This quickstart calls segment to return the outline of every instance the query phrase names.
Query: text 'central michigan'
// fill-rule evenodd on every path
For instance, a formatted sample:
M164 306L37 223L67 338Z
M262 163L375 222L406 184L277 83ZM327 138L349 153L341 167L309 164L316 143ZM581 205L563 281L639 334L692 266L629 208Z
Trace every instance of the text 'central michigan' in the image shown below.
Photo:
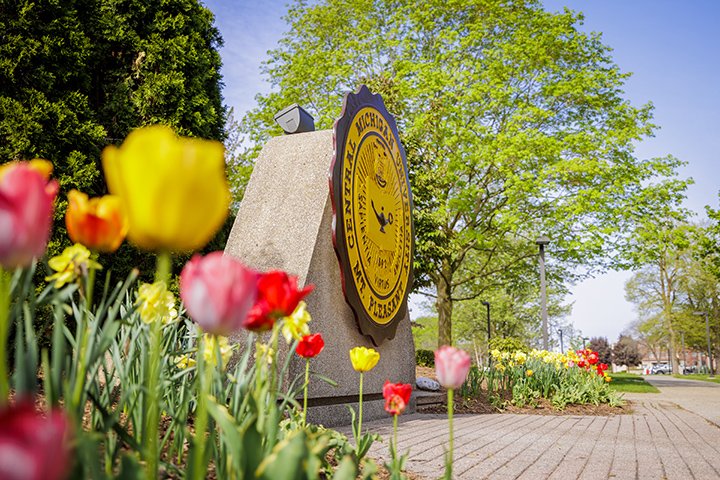
M375 345L394 337L398 322L407 316L407 296L412 285L414 240L412 214L412 199L408 178L407 164L394 119L387 111L380 96L371 94L363 85L358 92L346 96L341 117L335 122L334 131L335 156L330 171L330 184L333 208L333 241L340 265L345 297L354 312L360 332L371 337Z

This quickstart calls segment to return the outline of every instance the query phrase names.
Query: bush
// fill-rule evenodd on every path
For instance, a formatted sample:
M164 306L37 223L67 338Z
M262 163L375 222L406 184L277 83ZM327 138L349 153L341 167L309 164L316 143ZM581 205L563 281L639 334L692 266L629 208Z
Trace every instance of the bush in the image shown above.
M427 367L434 368L435 366L434 352L432 350L418 349L416 352L416 365L421 366Z
M512 337L502 338L497 337L490 340L490 350L498 350L502 352L513 352L520 351L525 353L529 353L531 348L521 340L517 338Z

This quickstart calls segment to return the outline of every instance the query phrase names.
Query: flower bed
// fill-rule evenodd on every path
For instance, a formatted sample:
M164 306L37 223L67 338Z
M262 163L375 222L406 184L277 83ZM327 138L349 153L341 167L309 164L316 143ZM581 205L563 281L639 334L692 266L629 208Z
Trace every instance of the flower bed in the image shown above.
M510 352L497 350L491 351L492 360L489 368L481 369L473 366L467 380L459 391L461 396L466 399L478 399L482 398L495 407L501 409L511 407L538 407L550 404L555 410L561 410L573 405L605 405L616 407L624 404L621 396L608 387L611 378L607 373L607 365L599 363L597 352L586 350L571 351L565 354L540 350Z

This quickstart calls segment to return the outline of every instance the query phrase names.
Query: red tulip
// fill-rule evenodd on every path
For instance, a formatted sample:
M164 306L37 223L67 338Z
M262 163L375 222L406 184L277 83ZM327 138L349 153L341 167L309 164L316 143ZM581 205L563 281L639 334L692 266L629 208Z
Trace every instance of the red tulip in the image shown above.
M463 384L468 374L471 363L469 355L464 351L448 346L443 346L434 352L435 356L436 375L440 384L447 389L457 389Z
M257 273L246 267L239 261L220 252L213 252L205 256L195 255L184 267L180 277L180 295L191 317L207 333L225 336L243 327L256 297L256 288Z
M9 268L23 267L29 265L35 257L44 255L50 232L54 200L58 190L57 181L47 181L53 165L46 161L35 160L31 162L13 162L0 168L0 264Z
M410 401L412 389L411 384L393 383L386 381L383 387L383 396L386 401L385 406L385 410L392 415L398 415L403 413Z
M599 357L597 352L593 352L591 351L587 356L587 360L590 365L594 365L599 361Z
M65 479L72 465L69 445L70 424L63 411L57 409L44 416L38 413L31 402L25 402L4 408L0 413L0 478L8 480L58 480Z
M258 293L256 302L243 326L251 331L261 331L271 329L276 319L291 315L295 310L299 302L313 290L314 286L309 285L299 291L297 287L297 277L288 275L285 271L271 271L260 275L257 285Z
M318 355L323 349L325 345L324 341L320 333L307 335L302 337L296 348L296 353L303 358L312 358Z

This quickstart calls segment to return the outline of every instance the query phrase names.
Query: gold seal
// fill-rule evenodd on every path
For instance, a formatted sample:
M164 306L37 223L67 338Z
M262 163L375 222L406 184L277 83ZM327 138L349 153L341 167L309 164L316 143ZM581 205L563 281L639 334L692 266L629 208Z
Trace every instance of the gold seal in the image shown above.
M335 247L340 262L346 299L354 310L361 332L371 336L376 344L384 339L393 337L398 322L407 314L407 295L411 287L413 250L412 202L404 152L398 138L394 120L386 111L379 95L372 95L364 86L357 94L348 96L343 117L336 123L336 156L331 174L335 217Z

